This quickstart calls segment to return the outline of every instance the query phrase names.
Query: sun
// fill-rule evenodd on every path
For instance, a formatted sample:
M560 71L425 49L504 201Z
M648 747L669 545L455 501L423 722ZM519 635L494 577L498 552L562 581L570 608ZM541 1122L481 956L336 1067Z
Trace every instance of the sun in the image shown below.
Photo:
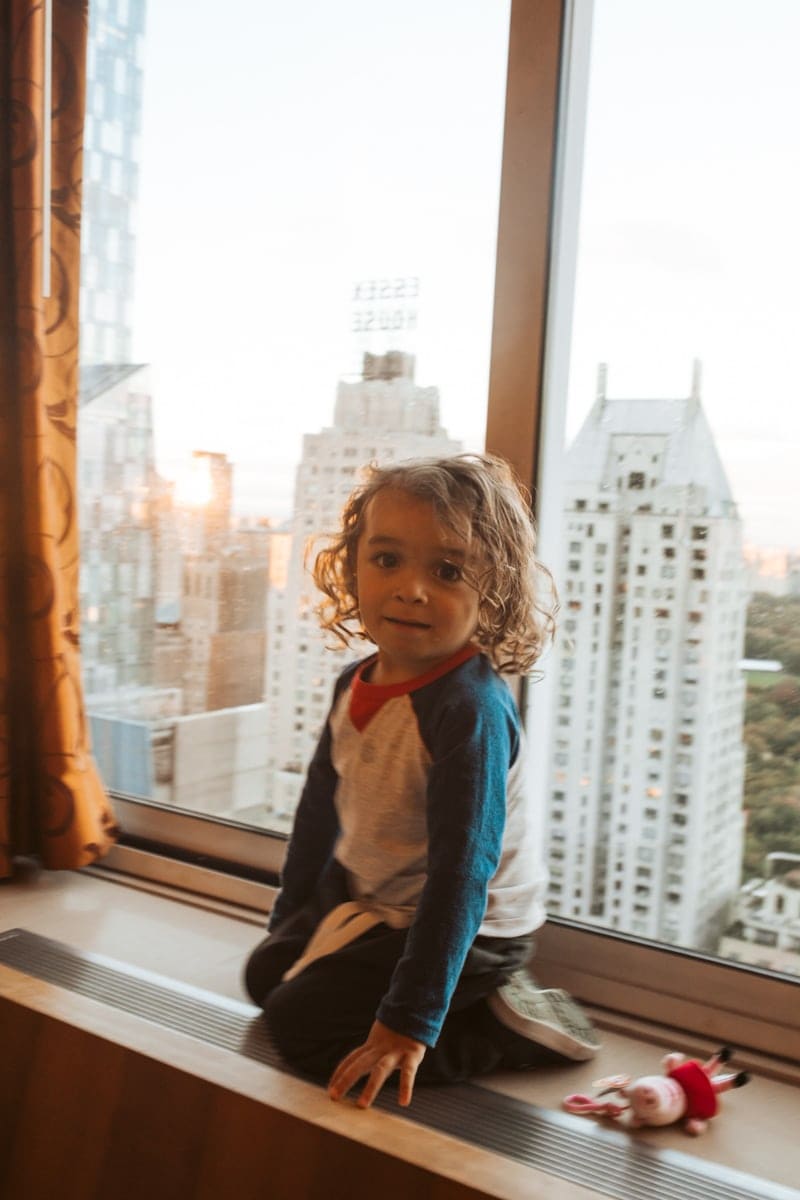
M175 499L179 506L190 508L201 508L206 506L211 502L213 495L213 490L209 460L204 456L198 456L190 461L183 471L179 473L175 481Z

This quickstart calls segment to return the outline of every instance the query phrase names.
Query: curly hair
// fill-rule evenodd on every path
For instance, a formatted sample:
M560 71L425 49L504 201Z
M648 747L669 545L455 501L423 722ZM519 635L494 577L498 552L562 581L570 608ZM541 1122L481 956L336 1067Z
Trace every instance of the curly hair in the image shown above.
M365 481L353 491L343 511L340 529L316 555L312 577L325 597L316 610L324 630L334 633L345 646L355 638L370 639L360 622L355 572L358 545L368 504L380 490L392 488L432 504L438 518L462 539L477 546L472 569L464 574L467 581L479 594L479 617L474 639L500 672L528 673L555 632L555 616L559 606L554 581L549 571L536 558L534 525L530 509L530 498L505 461L490 455L466 454L445 458L418 459L382 467L370 464Z

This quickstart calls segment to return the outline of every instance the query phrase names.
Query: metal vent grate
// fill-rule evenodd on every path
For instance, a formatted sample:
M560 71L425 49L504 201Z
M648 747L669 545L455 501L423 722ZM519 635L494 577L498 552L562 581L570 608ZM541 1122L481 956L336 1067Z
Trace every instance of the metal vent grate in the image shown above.
M377 1107L490 1151L620 1200L781 1200L800 1200L798 1191L671 1150L657 1150L629 1138L624 1133L595 1126L577 1117L540 1108L472 1084L417 1088L411 1110L401 1109L389 1095L379 1098ZM0 933L0 963L87 997L267 1065L289 1071L274 1048L258 1009L97 955L85 953L25 930L15 929Z

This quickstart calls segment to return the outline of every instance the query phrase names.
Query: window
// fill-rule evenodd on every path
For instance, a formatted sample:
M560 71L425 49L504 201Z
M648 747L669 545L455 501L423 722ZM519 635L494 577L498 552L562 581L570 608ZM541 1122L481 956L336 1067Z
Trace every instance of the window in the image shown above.
M110 574L83 572L81 604L98 618L83 624L84 682L90 721L113 723L118 736L93 739L107 786L173 810L287 834L324 711L298 701L318 675L328 703L334 678L362 646L338 656L325 647L302 570L306 537L334 528L357 469L369 462L481 449L484 445L510 11L510 0L475 7L471 18L413 0L387 38L385 14L356 0L319 8L312 22L290 6L252 4L221 40L214 6L147 5L139 4L90 6L87 159L102 169L86 178L81 309L81 523L85 549L100 547ZM144 727L155 759L155 730L166 723L174 744L172 775L148 765L133 788L129 763ZM308 106L311 63L317 90L328 98L322 107ZM224 127L226 168L220 169L217 132ZM198 329L215 330L199 350ZM190 113L180 97L196 96ZM210 286L194 287L200 271Z
M661 489L662 472L667 470L670 461L666 445L651 445L647 438L668 436L663 432L641 436L641 430L622 431L620 435L628 441L614 448L614 454L623 456L619 488L612 479L607 486L598 486L596 481L578 481L570 492L570 497L553 501L554 489L547 477L547 462L555 462L561 447L546 443L541 447L544 472L540 479L534 479L533 448L534 436L526 436L540 424L528 381L545 377L542 403L549 405L548 420L542 426L545 439L558 437L560 388L557 368L562 372L560 379L569 378L572 391L569 409L562 422L568 428L571 439L578 431L588 409L599 395L606 403L597 403L598 428L607 430L614 428L614 399L642 395L650 400L665 396L689 396L694 387L706 405L701 373L695 368L690 385L680 383L691 353L687 347L696 343L694 322L700 302L700 290L680 287L680 301L669 308L671 293L644 277L644 264L650 256L646 252L637 259L635 238L629 237L631 230L668 225L675 230L675 194L665 186L671 180L686 180L688 168L673 157L685 148L692 162L690 173L699 186L683 190L677 198L691 207L680 210L685 227L691 229L695 211L703 216L706 195L716 194L711 187L700 186L698 162L705 170L709 156L701 154L691 159L691 144L695 124L702 131L703 121L695 119L708 103L709 90L693 95L689 88L681 88L679 104L648 109L651 73L655 92L658 92L656 69L660 60L648 57L650 46L660 46L660 39L652 37L652 8L622 0L612 8L606 0L596 0L587 141L594 151L586 156L581 220L585 234L583 244L589 247L588 256L579 259L576 274L574 337L568 345L559 312L547 313L549 344L545 370L543 348L535 336L518 340L517 349L507 352L507 333L523 318L526 330L541 329L545 313L531 310L532 296L548 293L542 275L536 275L537 287L532 289L527 275L522 290L517 282L519 264L545 262L547 256L541 252L553 239L554 251L552 260L555 270L561 272L570 292L569 246L565 243L570 236L575 240L575 215L577 210L577 180L571 174L570 160L564 156L555 161L560 226L554 231L547 222L531 215L540 210L542 180L551 180L553 163L548 156L554 149L549 140L550 130L555 127L553 97L550 97L550 108L537 104L517 104L523 89L543 88L546 72L522 69L526 33L524 22L510 28L513 48L511 75L509 76L509 118L505 132L506 152L510 163L514 158L515 138L519 144L543 148L544 159L537 160L528 178L523 171L510 172L505 191L506 207L500 210L500 239L498 249L493 315L486 302L492 284L489 281L494 268L492 235L486 231L495 227L499 173L486 164L492 159L497 163L501 144L502 109L503 110L502 79L495 70L488 70L487 87L496 86L488 100L476 95L474 109L465 104L470 113L491 111L496 119L492 138L486 137L487 158L481 159L470 144L470 155L474 158L474 171L494 180L494 199L484 196L481 221L476 218L475 230L481 230L477 241L483 246L484 282L472 279L468 289L459 275L461 255L454 255L453 290L449 293L459 314L458 345L463 349L464 319L459 306L467 292L486 309L486 343L493 322L496 340L492 359L474 365L474 370L461 363L458 353L449 358L442 349L437 359L429 347L427 362L439 364L424 374L422 317L427 292L424 272L416 264L393 263L387 269L373 266L372 253L378 243L377 237L363 247L364 268L351 273L348 263L341 266L351 285L350 300L354 306L352 336L369 338L376 334L413 333L418 353L417 380L441 387L443 428L476 447L482 443L482 430L457 429L451 417L461 402L457 384L468 378L483 381L473 387L484 399L488 393L487 446L511 458L526 481L536 483L540 506L541 556L555 568L561 581L567 563L560 560L561 548L570 544L562 538L561 520L564 507L569 507L575 520L575 512L594 523L598 535L609 544L608 565L621 570L628 544L635 563L648 552L658 555L659 537L676 538L676 553L670 556L669 569L677 574L661 577L675 579L675 600L669 616L663 619L676 650L686 636L686 626L691 625L692 638L685 640L696 647L703 660L717 666L718 652L710 654L707 637L711 636L704 626L716 629L716 615L720 606L719 593L709 576L712 567L706 567L709 619L706 622L697 606L688 617L681 606L689 551L686 547L708 549L708 562L716 563L719 521L731 516L732 509L713 517L698 508L696 513L673 514L665 504ZM587 847L587 871L590 863L601 860L603 849L613 877L613 889L619 901L610 914L601 899L601 892L593 885L583 887L577 914L582 923L590 919L597 930L594 934L564 926L560 930L555 953L572 954L572 962L584 961L583 948L579 954L573 953L575 945L586 947L585 961L590 962L594 947L599 947L607 977L614 964L620 963L620 978L650 978L648 969L632 969L625 955L637 954L636 962L651 965L653 978L663 979L665 951L652 946L631 946L627 940L618 942L600 935L601 929L617 930L628 936L633 931L653 935L655 905L649 905L647 923L636 918L631 908L631 899L622 885L631 862L663 863L666 849L670 859L687 857L686 878L693 876L694 843L702 839L693 837L691 789L686 790L690 802L686 806L688 829L671 828L665 836L654 827L647 845L635 845L632 831L637 827L632 819L626 833L614 831L619 843ZM292 378L301 376L303 396L312 397L307 432L322 429L330 421L330 387L335 384L339 367L333 370L324 365L326 350L308 331L328 329L328 313L319 314L314 290L319 281L306 274L289 282L283 294L267 297L267 311L262 317L262 329L274 320L276 329L289 311L302 315L303 353L295 352L291 369ZM701 55L703 69L682 72L681 78L707 80L706 68L718 66L718 59L692 24L689 37L686 28L681 28L682 12L673 4L662 4L660 0L654 6L674 43L669 78L660 94L674 94L674 62L682 61L681 55ZM308 507L303 513L303 526L307 520L309 531L319 527L321 509L311 507L323 499L337 481L349 482L343 474L344 458L348 467L363 461L361 448L358 455L342 455L342 462L326 461L323 444L309 444L307 450ZM627 609L623 598L615 608L613 627L608 630L609 646L603 643L604 632L592 634L588 653L606 655L610 645L618 646L620 653L616 657L624 661L622 650L638 638L640 647L649 647L653 608L638 606ZM277 593L285 592L289 575L293 569L290 544L293 531L282 524L240 530L249 549L259 544L259 538L269 546L269 576L265 588L277 599ZM736 216L735 204L745 200L738 185L725 188L726 201L716 206L715 212L730 213L731 223L736 225L738 266L762 264L773 258L782 263L785 276L794 277L794 272L787 270L787 257L795 264L796 255L793 243L786 244L786 231L793 228L793 220L787 220L782 232L781 253L765 254L761 243L758 253L742 255L742 233L753 226L752 214ZM213 445L199 463L199 489L206 496L211 482L211 495L224 499L230 485L237 494L236 504L245 487L252 485L253 477L265 475L263 462L250 472L240 471L238 461L232 486L227 471L233 460L222 451L222 460L214 457L214 445L204 438L201 445ZM642 745L651 721L657 720L665 735L662 743L666 759L675 731L670 705L679 701L675 696L646 697L643 705L628 705L628 718L635 728L627 733L627 742ZM784 378L791 377L791 365L781 359L781 345L791 340L776 338L774 345L760 356L758 369L744 361L747 339L735 338L738 352L733 378L758 380L759 395L780 394L780 389L762 387L764 363L774 364ZM297 755L287 758L279 787L271 792L272 817L277 825L291 817L291 793L302 776L302 739L298 739ZM386 328L392 318L378 316L378 329L375 330L375 300L419 300L419 327L415 331ZM530 5L531 23L527 28L538 55L537 63L544 57L550 64L555 65L560 40L557 34L549 40L540 23L558 7L549 3ZM317 219L326 194L325 180L344 184L346 171L340 172L334 144L326 161L328 175L316 168L313 213L308 190L300 198L317 226L326 226L325 235L330 239L328 224ZM242 827L259 823L254 813L246 811L234 814L241 828L237 829L230 824L214 826L216 853L243 861L246 856L240 852ZM767 163L766 158L759 162L759 172L773 172L783 156L780 152L783 146L792 144L792 125L782 123L782 116L770 109L769 119L761 119L757 126L778 140L776 152ZM752 1012L769 1011L772 1022L787 1028L796 1020L796 993L787 984L784 990L778 988L776 1004L753 1003ZM709 243L702 231L687 243L692 252L684 256L672 254L669 244L659 243L655 259L666 276L695 261L698 247L707 247ZM408 162L418 163L418 149L410 157L397 152L395 160L403 164L403 178L410 191L429 202L437 184L428 171L409 172ZM630 162L626 160L627 146L647 144L663 169L657 172L658 187L649 188L646 173L632 171ZM612 312L614 307L594 304L594 297L607 295L612 285L621 302L628 303L630 297L636 297L634 320L618 323L615 330L603 316ZM508 36L508 6L488 6L487 10L499 12L492 38L484 38L485 59L480 60L485 67L490 47L498 52L496 58L504 64L505 39ZM724 990L702 981L711 980L716 964L691 960L691 987L692 996L704 986L709 1003L716 1002ZM269 632L277 632L280 625L284 631L279 636L286 640L300 634L296 614L284 602L268 612ZM216 513L198 505L194 521L182 533L190 545L194 537L216 537L217 527L214 524ZM557 714L559 734L574 729L578 737L583 738L591 718L582 696L573 698L575 720L570 724L566 714ZM731 598L739 586L740 558L735 547L724 547L725 569L730 572L725 589ZM286 173L288 179L295 168L298 149L317 145L320 130L308 128L300 135L287 136L287 147L295 154L292 169ZM557 847L568 866L575 852L568 819L553 833L554 848ZM593 704L602 723L613 718L617 702L613 699L616 680L610 677L611 712L607 697L600 690L586 704ZM790 180L783 182L773 178L770 194L785 200L785 213L791 217L800 198L793 192ZM86 345L99 363L109 345L109 329L87 330ZM276 487L290 490L293 464L288 452L266 476L276 480ZM97 253L83 276L87 282L96 276L98 288L108 290L103 277L103 237L97 240ZM758 87L725 91L727 106L734 110L736 103L758 106ZM587 58L580 56L580 46L573 42L573 53L576 55L575 70L570 73L570 89L587 86ZM172 816L167 806L146 812L146 821L141 825L151 837L167 827L160 822ZM574 136L576 99L558 109L563 138ZM165 663L169 648L168 628L174 632L175 622L157 623L158 662ZM242 634L242 657L235 660L250 665L255 657L250 629L230 630ZM303 39L309 39L307 27L291 46L285 61L306 61ZM104 680L101 661L91 687L92 694L102 694L107 681L107 693L121 692L114 682ZM776 40L776 53L787 53L797 40L787 17L783 36ZM397 447L384 445L372 437L361 443L363 454L393 453ZM156 38L159 21L163 31L169 6L162 6L151 17L147 38ZM375 163L366 164L360 152L356 171L357 184L368 184ZM265 844L279 841L258 833L253 862L262 865L265 861ZM161 595L168 597L182 591L179 573L174 580L160 579ZM756 304L770 289L757 284L739 289ZM590 811L595 801L595 783L581 790L581 807ZM717 222L712 241L727 250L727 225ZM85 637L90 626L103 625L101 615L109 610L105 601L91 607L98 615L98 621L84 621ZM308 250L308 261L326 262L330 241L316 247L318 253ZM393 228L402 232L399 243L404 248L417 244L416 238L403 239L402 231L406 228L405 214L395 221ZM184 43L178 38L165 38L160 52L166 58L174 57L174 47ZM614 57L614 48L622 44L620 39L624 32L633 52L624 56L622 61ZM677 372L676 379L662 377L660 364L670 359L680 359L678 366L668 368ZM702 699L696 706L697 720L696 729L705 732L708 723ZM383 284L397 280L405 295L381 296ZM382 53L374 57L385 77L386 36L383 33L378 42ZM135 94L140 82L133 71L126 69L127 95ZM663 924L663 937L672 939L676 929L684 927L673 918ZM601 387L596 386L598 364L611 358L611 376L600 376ZM97 648L109 645L114 641L107 625L99 630ZM246 230L257 239L263 236L270 222L255 222ZM615 748L615 756L619 760L620 778L624 780L627 763L624 761L624 748L621 742ZM636 137L626 122L641 121L647 128L647 138ZM324 694L329 690L327 677L314 668L315 686ZM226 255L208 246L208 266L220 265ZM677 979L685 961L676 953L667 959ZM641 785L632 775L629 782L620 784L620 794L624 795L630 787L631 797ZM192 355L184 355L180 369L191 377L195 366ZM91 464L98 479L101 477L104 455L98 450ZM195 392L187 387L179 404L181 418ZM530 123L540 118L531 114L543 113L540 136L532 137ZM197 616L196 624L199 627L191 642L198 647L203 645L202 620ZM442 33L435 13L428 31L433 46L434 36ZM760 21L760 28L766 28L763 18L757 15L731 17L733 23L748 20ZM270 679L269 694L275 693L275 700L285 698L286 692ZM391 223L389 210L375 205L381 224ZM283 404L291 404L291 394L282 392L271 378L271 390L281 395ZM158 524L159 538L170 537L171 531L167 519ZM613 237L632 250L629 257L617 254ZM766 403L760 405L758 416L779 427L777 419L767 415ZM265 402L254 408L247 425L261 419ZM753 113L737 122L731 120L731 128L750 127ZM741 319L743 329L765 324L757 318L751 321L746 314ZM176 310L175 326L166 330L164 336L172 335L181 326L182 313ZM576 622L564 622L565 631L578 641ZM741 744L729 738L731 752L724 756L728 765L736 756L732 753ZM436 68L444 56L442 50L431 50L432 65ZM602 136L612 137L609 156L601 152ZM219 390L228 395L230 380L222 371ZM449 14L445 24L447 39L452 39L455 26ZM722 307L709 302L707 310L722 320ZM103 150L102 131L98 134L98 149L89 151L89 163L93 153L110 153ZM588 530L575 530L569 537L580 541L589 536ZM792 58L788 59L782 78L793 79ZM641 97L641 105L630 106L629 100L632 88ZM107 492L98 486L96 500L107 506ZM576 6L571 16L580 25L584 6ZM465 243L464 230L453 230L453 237L461 246ZM169 488L165 495L159 495L159 513L169 502ZM124 236L119 241L120 255L131 253ZM546 707L540 702L530 707L532 724L536 720L536 711ZM175 765L187 748L175 743ZM708 408L717 421L720 407L714 408L709 391ZM622 190L609 184L624 177L629 184ZM249 147L236 159L246 165L251 154ZM512 216L514 203L525 214L523 221ZM604 197L614 196L610 211L604 212ZM330 284L320 285L319 291L330 300ZM731 344L730 328L719 335L727 345ZM647 489L647 503L639 504L638 491ZM611 811L611 801L601 800L600 807L607 814ZM519 397L510 410L506 406L505 396ZM145 441L151 436L146 419L141 430ZM302 632L307 646L313 618ZM740 161L741 145L736 143L736 153L731 152L732 160ZM717 707L722 711L735 710L735 701ZM348 77L340 62L337 64L338 78ZM263 725L250 744L256 746L259 737L263 740ZM431 341L442 342L439 332L427 334ZM553 663L548 664L547 674L559 677ZM337 23L347 5L335 7ZM620 1003L625 1003L626 986L620 986ZM204 361L203 370L213 376L211 363ZM187 646L171 647L176 658ZM671 323L678 312L686 325ZM222 211L229 205L230 179ZM580 661L584 648L578 643L575 655ZM560 808L570 813L569 795ZM417 279L418 295L412 295L416 285L402 281ZM759 229L759 243L771 230ZM147 129L143 131L142 154L145 154ZM603 247L592 262L593 246ZM610 794L605 781L601 782L604 797ZM178 254L179 247L169 246L169 255ZM448 137L438 138L438 153ZM92 231L93 219L86 220L86 231ZM253 39L261 47L271 39ZM448 48L448 56L457 60L460 56ZM723 373L719 363L715 365L718 380ZM163 395L153 402L157 405L167 402ZM444 266L436 278L448 276ZM757 981L763 998L764 980ZM572 554L571 559L578 565L580 555ZM655 203L655 212L648 212L648 204ZM686 295L693 297L692 305L686 305ZM270 112L273 104L265 104L263 111ZM293 695L286 708L291 715ZM437 241L435 232L431 232L430 243ZM124 824L131 825L127 809ZM237 332L242 320L235 316ZM786 505L787 511L796 511L796 506ZM203 431L199 423L196 428L198 437ZM94 123L100 131L102 117ZM664 121L676 122L666 129ZM178 375L173 376L171 388L178 380ZM454 382L445 388L446 377ZM359 62L359 71L364 66L364 57ZM436 74L438 88L441 84L435 69L432 74ZM549 762L545 762L542 771L549 769ZM129 13L134 14L136 6L130 6ZM728 643L731 650L737 649L733 642ZM298 371L297 364L303 363L303 371ZM387 173L391 174L391 163L387 164ZM471 94L467 88L460 97ZM390 139L383 138L383 144L390 144ZM180 726L175 724L176 733L180 734ZM462 193L472 195L468 187ZM407 199L407 191L403 190L403 200ZM397 310L388 305L388 313ZM603 495L602 501L597 498L600 490ZM204 601L193 597L200 606ZM614 545L619 545L619 559ZM667 566L657 564L662 572ZM146 645L146 631L141 634ZM673 161L672 170L665 165ZM640 660L646 650L640 649ZM574 908L570 895L570 911ZM314 37L321 31L313 29ZM760 186L765 180L758 176ZM246 592L244 580L239 581ZM430 6L420 6L430 12ZM714 271L706 272L710 279ZM558 707L557 695L553 706ZM667 148L673 158L666 156ZM247 710L248 704L238 706ZM608 169L608 177L601 174ZM166 608L162 615L170 615ZM620 92L613 91L619 84ZM142 358L154 357L147 353ZM658 205L668 206L666 211ZM443 247L448 244L444 236ZM281 808L285 794L285 807Z
M731 190L709 162L702 191L680 196L668 183L694 171L723 92L736 106L738 90L729 64L718 75L720 94L710 103L707 88L715 57L712 43L698 45L693 16L681 6L597 2L595 7L574 314L568 349L551 340L548 353L569 358L570 398L565 420L566 453L558 468L570 490L611 499L605 519L617 525L609 567L624 579L627 561L621 550L627 540L639 575L647 552L659 554L658 574L670 587L647 592L664 607L616 604L614 628L599 653L606 682L592 698L603 722L636 684L630 666L635 644L639 678L653 666L653 686L633 714L636 733L615 747L603 788L621 796L626 779L635 787L649 723L657 714L662 735L658 748L683 799L664 813L670 828L655 835L659 852L678 844L705 882L700 898L660 880L658 902L648 910L648 936L675 943L678 929L687 944L708 954L725 954L724 924L738 893L746 846L742 834L733 851L731 830L743 831L744 693L739 667L746 602L744 540L772 536L761 516L767 498L790 546L800 547L795 482L787 454L780 487L768 483L758 467L783 420L776 406L756 417L743 388L737 412L747 414L753 444L743 455L739 420L730 409L730 388L718 391L709 374L731 359L721 320L711 330L700 314L716 310L715 283L700 281L688 247L713 244L733 263L740 261L741 247L733 219L723 234L714 215ZM603 903L615 830L598 823L597 870L580 919L635 933L644 932L628 889L622 888L613 914ZM653 20L681 60L702 73L705 84L667 112L662 99L675 90L652 47ZM727 473L724 485L715 460L677 478L678 428L686 434L695 418ZM792 304L786 296L782 317L768 316L754 295L751 317L741 314L741 329L754 322L763 328L769 351L783 357L779 328L789 328ZM651 245L632 245L643 229L674 229L678 209L687 257L671 279L675 246L657 233ZM703 666L682 684L672 664L684 637ZM742 18L737 24L737 61L748 62L747 42L763 24ZM693 359L691 328L703 328L709 377ZM765 79L763 95L751 97L745 122L760 112L768 123L770 84ZM784 35L800 44L800 20L783 5ZM800 267L800 252L789 207L783 207L784 229ZM577 628L571 652L578 662L591 654L587 637ZM728 110L724 138L734 156L739 123ZM573 729L581 729L583 693L576 689L572 699ZM770 134L784 149L793 143L789 121ZM683 302L698 286L705 297L689 317ZM800 202L799 181L777 172L781 183ZM703 828L709 844L700 853L693 832ZM578 797L567 792L564 809L575 813ZM603 800L589 792L588 807L602 811ZM628 46L625 66L618 61L619 38ZM757 246L761 224L749 221L750 235ZM641 808L655 831L657 810ZM641 161L652 155L652 175L648 178ZM617 187L621 178L633 180L629 189ZM628 153L646 140L646 152ZM727 636L734 621L739 637Z

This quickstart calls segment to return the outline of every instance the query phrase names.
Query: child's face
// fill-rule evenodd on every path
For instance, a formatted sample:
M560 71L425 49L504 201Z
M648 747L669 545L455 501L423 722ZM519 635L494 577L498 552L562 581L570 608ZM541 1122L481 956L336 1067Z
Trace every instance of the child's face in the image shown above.
M468 542L442 523L431 504L400 490L385 488L375 495L364 510L364 526L357 546L356 581L359 609L365 629L380 651L372 682L384 684L403 682L438 666L470 641L478 625L479 593L463 579L463 568L472 561Z

